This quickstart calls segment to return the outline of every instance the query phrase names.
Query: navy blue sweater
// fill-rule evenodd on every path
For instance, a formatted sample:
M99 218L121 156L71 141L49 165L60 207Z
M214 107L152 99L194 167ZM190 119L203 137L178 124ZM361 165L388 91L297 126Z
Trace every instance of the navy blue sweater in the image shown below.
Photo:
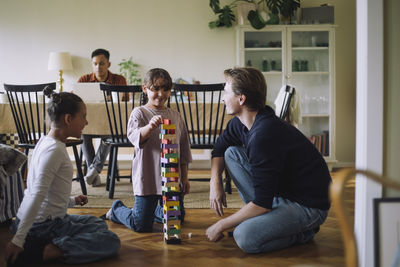
M276 116L272 108L266 106L264 110L259 112L250 131L240 121L236 116L228 124L226 129L216 142L211 157L223 157L226 150L229 146L244 146L250 163L253 184L255 192L255 198L251 201L259 206L271 209L273 197L280 196L308 207L326 210L330 208L328 190L331 180L328 168L322 156L311 142L296 128L288 123L283 121Z

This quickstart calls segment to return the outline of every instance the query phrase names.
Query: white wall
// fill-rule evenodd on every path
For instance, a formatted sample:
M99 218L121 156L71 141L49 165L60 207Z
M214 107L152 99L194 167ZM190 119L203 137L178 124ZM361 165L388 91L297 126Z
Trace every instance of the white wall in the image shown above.
M232 30L209 30L208 22L214 17L207 1L191 0L170 0L166 1L152 0L83 0L71 0L67 1L53 0L0 0L0 83L30 83L57 80L57 71L47 71L48 56L50 51L69 51L73 57L74 70L66 73L64 79L68 82L77 80L82 74L91 72L90 55L93 50L100 47L108 49L111 54L111 71L119 72L118 64L122 59L132 56L134 61L141 65L142 75L151 67L162 67L168 70L173 77L193 77L204 83L223 81L223 69L233 66L235 59L235 37Z
M66 89L83 74L91 72L90 57L92 50L100 47L108 49L111 53L111 72L119 72L118 64L122 59L132 56L134 61L141 65L140 71L142 75L151 67L162 67L168 70L173 78L184 77L194 78L204 83L219 82L223 81L222 70L235 65L235 28L209 30L208 22L216 18L209 7L209 0L63 0L0 0L0 83L30 83L54 81L58 79L57 71L47 71L48 56L50 51L69 51L73 57L74 70L65 72L64 76ZM336 34L336 109L337 113L336 120L336 157L340 163L354 163L355 145L355 0L302 0L302 7L315 6L327 2L335 6L335 22L338 26Z

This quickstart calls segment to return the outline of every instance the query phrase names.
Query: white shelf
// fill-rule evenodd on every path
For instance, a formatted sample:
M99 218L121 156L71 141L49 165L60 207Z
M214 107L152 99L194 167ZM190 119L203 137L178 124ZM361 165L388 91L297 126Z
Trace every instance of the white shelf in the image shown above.
M280 51L283 49L279 47L275 47L271 48L273 47L267 48L257 47L255 48L244 48L245 51L264 51L262 52L267 51Z
M328 75L331 73L327 71L326 72L324 71L308 71L300 72L302 71L293 72L292 70L292 75Z
M311 118L315 117L316 118L321 118L325 117L329 118L330 116L330 114L313 114L309 113L311 114L302 114L301 117L306 118Z
M313 50L311 51L320 50L327 50L330 48L328 47L292 47L292 50Z

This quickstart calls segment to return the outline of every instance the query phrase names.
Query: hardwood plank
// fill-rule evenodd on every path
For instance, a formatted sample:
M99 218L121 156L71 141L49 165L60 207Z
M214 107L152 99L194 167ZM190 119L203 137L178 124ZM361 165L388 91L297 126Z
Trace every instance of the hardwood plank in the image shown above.
M162 235L162 225L154 224L154 233L136 233L121 225L107 221L110 228L120 237L122 245L119 254L115 257L98 262L85 265L90 266L114 267L125 266L205 266L209 267L218 266L344 266L344 253L340 230L332 210L330 211L327 219L314 239L309 243L266 254L245 254L237 247L232 237L226 237L220 242L212 243L207 240L204 234L206 228L219 219L210 209L187 209L186 221L183 226L182 245L168 245L163 242ZM107 209L95 209L75 208L67 210L71 214L88 214L99 216L105 213ZM6 227L0 227L0 257L4 259L4 249L7 242L11 237ZM345 198L350 208L354 209L354 182L347 187ZM71 266L61 263L50 263L45 266ZM225 209L226 216L235 213L235 209ZM192 233L192 238L188 238L188 233ZM4 262L0 262L0 266L5 266ZM336 173L332 173L333 180Z

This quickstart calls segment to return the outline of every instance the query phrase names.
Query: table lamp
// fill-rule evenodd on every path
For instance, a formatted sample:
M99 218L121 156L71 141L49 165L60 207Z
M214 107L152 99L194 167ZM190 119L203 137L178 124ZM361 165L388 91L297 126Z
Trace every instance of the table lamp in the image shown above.
M56 82L59 82L60 86L59 91L62 92L63 88L62 84L63 84L64 79L62 77L63 70L72 70L73 68L70 54L67 52L50 52L48 66L48 70L58 70L59 72L59 80Z

